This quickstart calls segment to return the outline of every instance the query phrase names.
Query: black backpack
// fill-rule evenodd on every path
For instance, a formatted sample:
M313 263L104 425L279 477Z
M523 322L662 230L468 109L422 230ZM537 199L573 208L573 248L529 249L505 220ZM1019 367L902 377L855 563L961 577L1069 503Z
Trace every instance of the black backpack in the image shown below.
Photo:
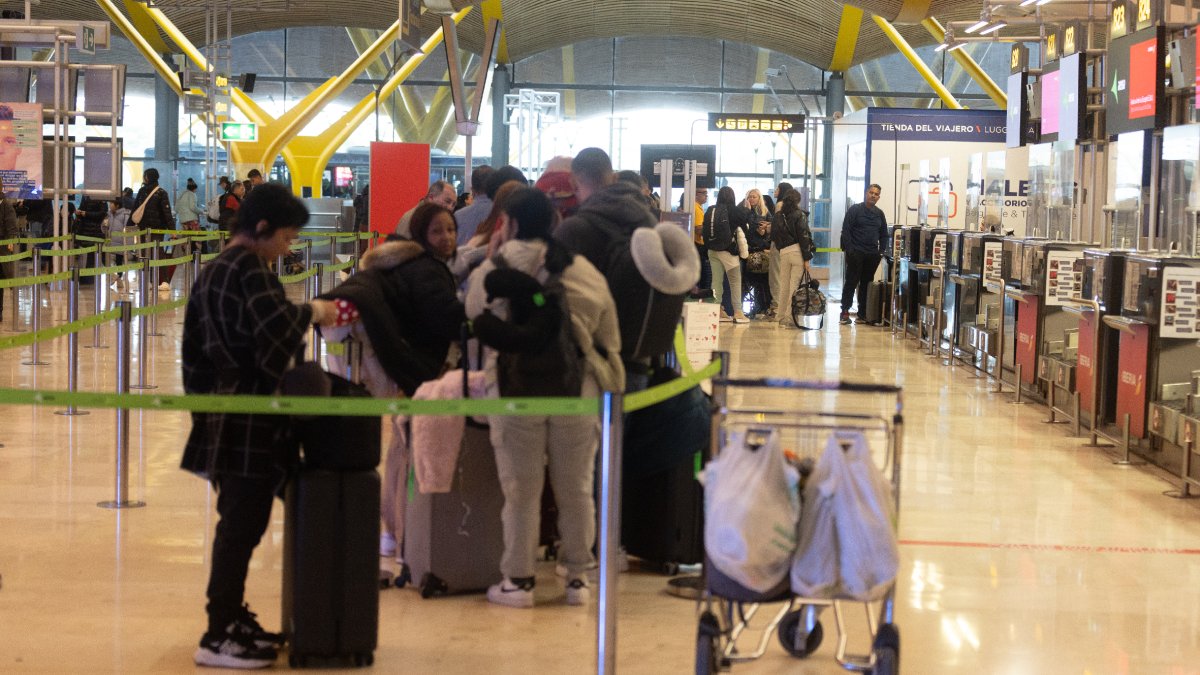
M582 356L574 338L563 285L559 274L551 274L539 290L531 291L538 285L535 279L509 267L502 257L498 255L492 258L498 268L487 276L494 282L502 277L508 282L523 276L534 285L521 287L520 292L511 297L502 293L488 294L509 298L510 316L502 330L488 312L475 320L476 331L482 341L497 350L497 378L501 397L576 397L581 396L584 366ZM505 283L511 288L517 288L519 284Z
M685 294L669 295L655 289L645 280L632 258L631 231L606 223L596 225L605 229L607 245L605 265L596 265L606 278L617 308L623 359L628 362L661 356L672 349L675 332L680 320Z
M727 252L736 252L733 230L730 220L728 207L723 204L718 204L710 212L711 216L708 221L703 234L706 249L710 251Z

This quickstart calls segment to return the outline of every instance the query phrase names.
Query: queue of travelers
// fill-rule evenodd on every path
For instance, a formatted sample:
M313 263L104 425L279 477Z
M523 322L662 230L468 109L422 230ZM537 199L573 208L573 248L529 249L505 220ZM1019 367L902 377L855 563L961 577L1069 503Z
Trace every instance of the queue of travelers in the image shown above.
M419 387L460 366L476 372L483 396L592 396L604 390L636 391L647 387L654 357L667 352L685 295L709 293L725 305L720 320L744 323L743 285L752 291L755 317L791 321L779 302L813 258L812 239L798 193L783 183L769 196L752 189L739 204L731 187L723 187L707 211L708 189L697 189L694 203L695 239L674 224L661 224L658 203L645 180L635 172L615 172L606 152L588 147L573 158L554 158L535 186L515 166L475 168L469 190L460 195L451 182L434 181L420 202L393 224L363 222L358 227L393 231L364 255L359 273L308 304L289 301L270 265L289 246L309 216L302 203L279 185L223 179L216 225L232 235L217 259L203 270L189 296L182 356L186 393L274 393L309 324L331 335L351 334L363 343L363 384L376 397L413 397ZM567 605L589 603L596 536L595 470L600 430L595 416L495 416L487 419L502 495L503 554L486 599L496 605L532 608L544 480L549 482L557 507L558 552ZM271 663L283 638L259 625L244 597L248 561L266 530L271 503L284 475L274 461L287 434L277 418L229 413L195 413L183 466L214 484L219 512L207 596L208 627L194 656L197 665L254 668ZM381 513L380 554L403 564L404 521L413 449L409 426L396 416L387 450ZM133 206L151 203L157 176L149 177ZM184 197L180 217L214 218ZM646 324L657 316L673 317L666 328ZM459 340L465 324L471 342Z

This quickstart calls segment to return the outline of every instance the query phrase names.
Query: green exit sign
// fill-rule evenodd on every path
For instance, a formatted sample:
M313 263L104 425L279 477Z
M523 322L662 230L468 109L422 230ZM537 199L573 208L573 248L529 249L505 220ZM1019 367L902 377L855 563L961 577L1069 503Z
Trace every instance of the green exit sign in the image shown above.
M254 142L258 140L257 125L254 123L247 123L225 122L221 124L221 140L231 142Z

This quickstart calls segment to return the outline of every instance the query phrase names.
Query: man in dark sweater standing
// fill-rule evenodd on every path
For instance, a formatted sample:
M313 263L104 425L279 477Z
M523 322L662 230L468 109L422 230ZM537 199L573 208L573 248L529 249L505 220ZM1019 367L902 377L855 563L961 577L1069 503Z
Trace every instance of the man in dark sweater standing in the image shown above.
M845 276L842 290L840 324L850 324L849 311L857 289L858 302L857 307L860 317L866 310L868 288L879 266L887 237L886 216L876 205L882 192L879 184L870 184L863 203L856 204L847 210L842 226L841 247L845 256Z

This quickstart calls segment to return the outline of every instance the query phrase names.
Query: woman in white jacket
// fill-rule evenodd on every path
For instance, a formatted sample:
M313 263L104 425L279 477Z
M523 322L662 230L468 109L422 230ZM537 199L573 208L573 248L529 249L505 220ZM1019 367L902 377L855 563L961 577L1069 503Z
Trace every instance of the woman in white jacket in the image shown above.
M502 512L505 548L501 563L502 581L488 589L490 602L513 607L533 607L535 553L539 534L541 496L546 464L559 513L560 561L567 569L567 604L586 605L590 596L585 570L593 566L592 548L595 538L594 468L600 428L595 416L498 416L488 419L505 503ZM535 188L522 188L510 198L496 232L504 241L497 253L505 266L546 282L558 267L572 336L583 362L582 397L596 396L602 390L623 391L625 374L620 359L620 336L615 305L604 277L584 257L570 254L550 237L557 216L549 199ZM468 318L474 319L487 310L501 319L509 318L507 301L499 298L488 301L483 279L498 266L494 258L484 261L470 276L465 304ZM497 354L489 349L484 358L489 396L498 396Z

